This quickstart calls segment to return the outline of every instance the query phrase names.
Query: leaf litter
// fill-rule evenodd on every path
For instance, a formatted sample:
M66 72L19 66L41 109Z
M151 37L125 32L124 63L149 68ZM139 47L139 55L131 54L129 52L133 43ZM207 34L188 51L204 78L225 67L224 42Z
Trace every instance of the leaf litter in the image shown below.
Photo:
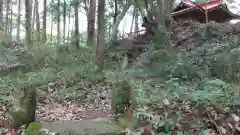
M45 92L45 98L43 97L41 102L37 104L37 116L39 120L44 121L65 120L79 120L88 119L105 118L111 117L110 113L108 112L110 111L109 104L108 92L108 88L102 86L104 85L100 83L84 91L84 89L82 86L80 90L72 89L73 93L72 94L71 91L64 91L64 95L58 94L60 93L57 89L53 90L51 87L49 93ZM74 97L78 92L79 91L81 97L78 97L78 99L73 99L73 101L70 97ZM91 95L89 98L86 94ZM83 84L81 81L79 84ZM70 95L68 94L71 93ZM63 99L66 98L68 99Z
M106 82L102 82L94 83L80 80L76 82L69 82L61 84L55 83L57 84L51 83L47 86L41 87L37 89L39 97L38 98L37 108L36 112L37 116L37 121L50 122L60 120L83 120L102 119L106 119L114 117L110 112L109 90L111 90L111 84L107 84ZM200 135L204 134L209 135L236 135L240 134L240 111L237 107L232 110L226 109L228 108L223 108L209 104L208 105L199 103L192 103L184 101L177 101L171 102L167 99L162 100L166 108L164 112L165 116L174 119L178 119L178 123L173 126L177 129L172 132L173 135L179 131L185 131L193 135ZM14 135L14 134L18 135L20 131L16 130L9 130L5 129L3 133ZM4 113L7 107L0 108L1 119L4 119ZM177 112L181 115L177 117L172 116L172 112ZM50 134L58 134L48 131L43 129L43 132ZM77 99L73 99L68 95L72 95L72 97L77 96ZM204 130L202 129L216 129L212 131ZM162 114L160 111L156 114Z
M58 83L49 83L48 86L45 86L37 88L38 98L37 106L36 111L36 117L37 121L46 122L50 122L60 120L80 120L105 119L112 118L112 114L110 112L110 107L109 102L110 102L108 93L110 86L103 82L94 83L87 81L78 80L76 81L66 82L62 83L56 82ZM4 113L7 111L5 105L0 109L0 113L1 119L6 119ZM3 133L14 135L14 134L18 135L19 131L5 129ZM46 130L42 130L46 133L49 132L48 134L54 134ZM74 96L77 96L77 99L74 98Z

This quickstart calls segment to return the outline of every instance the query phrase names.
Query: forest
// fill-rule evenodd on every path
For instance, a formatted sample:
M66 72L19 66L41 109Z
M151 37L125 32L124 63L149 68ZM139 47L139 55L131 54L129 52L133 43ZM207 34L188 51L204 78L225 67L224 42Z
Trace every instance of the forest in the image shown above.
M217 5L222 8L209 11L205 8L200 11L203 0L197 6L189 7L176 3L176 0L33 0L0 0L0 135L87 135L91 134L98 135L240 135L240 33L240 22L233 24L228 21L237 17L223 12L224 4Z

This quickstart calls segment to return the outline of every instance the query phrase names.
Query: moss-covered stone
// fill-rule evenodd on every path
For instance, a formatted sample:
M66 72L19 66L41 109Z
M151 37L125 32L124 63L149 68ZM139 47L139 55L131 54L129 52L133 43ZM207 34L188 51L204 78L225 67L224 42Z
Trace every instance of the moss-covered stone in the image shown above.
M9 111L9 119L11 119L13 126L18 128L22 126L22 125L26 125L27 126L31 123L35 121L36 109L36 97L37 99L36 89L35 89L31 87L23 89L23 95L20 99L19 102L19 106L14 108L13 109Z
M42 124L38 123L33 123L29 124L26 131L27 135L38 135L40 132L40 130L42 126Z
M111 92L111 105L112 111L116 114L122 114L124 111L125 106L130 104L131 103L135 101L133 93L133 90L130 84L125 80L121 80L123 81L118 81L114 83L113 88Z

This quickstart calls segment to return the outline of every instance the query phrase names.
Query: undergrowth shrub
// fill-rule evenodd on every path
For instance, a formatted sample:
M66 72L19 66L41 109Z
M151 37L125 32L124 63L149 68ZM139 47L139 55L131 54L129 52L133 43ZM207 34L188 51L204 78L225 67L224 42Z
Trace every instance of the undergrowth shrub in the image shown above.
M168 79L173 77L176 78L180 78L184 80L189 80L199 78L203 78L203 75L198 68L200 67L196 67L190 63L189 59L187 57L180 53L177 54L167 50L155 50L146 53L141 57L145 57L140 61L139 66L140 68L151 76Z
M16 63L20 63L29 67L29 72L31 71L35 71L44 68L53 67L64 66L67 64L74 64L72 63L81 64L85 63L84 64L89 62L94 61L94 54L95 54L92 50L88 48L82 47L78 50L70 44L63 44L59 45L53 44L42 44L34 45L30 48L27 48L27 46L23 44L19 44L10 48L2 49L4 53L4 60L2 60L8 64Z
M115 83L120 81L127 80L127 83L131 85L132 90L134 93L134 114L140 121L144 120L151 118L152 120L150 121L153 125L157 123L156 127L166 126L173 127L178 126L188 128L204 127L205 125L204 121L200 121L192 120L186 121L186 111L192 111L192 113L203 112L208 111L205 105L211 105L215 106L220 109L224 110L228 106L233 104L237 102L240 97L239 93L240 87L236 85L229 84L219 79L209 78L204 78L201 80L195 82L189 81L184 81L179 78L162 79L160 78L153 78L147 81L137 80L136 76L149 75L140 68L133 69L126 69L118 71L107 73L107 79ZM169 115L165 117L165 112L164 110L166 102L165 100L169 101L171 107L169 109ZM156 114L162 118L156 118ZM222 111L221 113L226 112Z
M144 116L147 117L153 116L152 113L157 110L162 115L164 115L164 101L167 100L172 104L189 104L190 110L205 111L206 107L199 107L203 105L213 105L223 109L228 106L238 102L239 96L239 86L228 83L229 80L238 81L239 76L239 50L239 44L238 40L233 40L229 41L229 38L233 39L237 38L233 35L227 33L223 38L215 34L217 33L208 33L209 36L203 37L203 42L193 50L189 50L185 52L176 52L173 48L173 50L164 49L160 50L151 50L143 54L140 59L140 62L131 69L126 70L121 74L131 76L128 80L131 84L132 88L134 89L136 102L140 103L135 109L135 114L140 117ZM183 110L179 109L175 110L171 110L179 114L179 116L174 115L170 115L170 121L173 121L185 115ZM140 80L136 80L136 76L141 76L154 77L148 81L143 82ZM198 125L189 121L187 125L191 128L191 125ZM200 125L204 126L205 123L201 120ZM169 122L169 118L164 119ZM159 118L157 121L161 123ZM170 122L173 126L174 124Z
M58 47L47 46L41 45L43 46L37 46L33 48L24 50L22 47L15 47L16 50L12 51L13 54L20 54L18 55L11 55L17 59L13 60L12 59L12 63L22 63L26 65L31 68L26 72L22 72L22 70L18 71L13 71L6 75L1 77L0 78L1 85L0 86L1 90L1 94L5 96L0 97L2 100L0 101L6 101L13 90L19 90L20 88L32 85L35 87L48 84L50 82L64 80L69 80L79 78L84 78L92 80L98 79L102 79L102 76L96 72L97 67L95 64L95 60L94 53L90 49L84 48L79 49L81 50L76 50L72 48L67 45L63 46L69 48L67 51L61 51L57 49ZM18 51L20 53L14 53Z
M205 78L214 77L220 79L224 79L230 81L235 81L235 82L239 81L239 71L240 73L239 67L240 67L239 63L240 59L239 46L239 42L232 40L230 44L228 39L224 38L218 41L213 41L213 39L208 40L201 45L192 50L185 52L177 52L173 50L165 49L159 50L149 51L143 54L137 67L137 68L141 68L151 76L163 78L178 78L182 80L202 80ZM233 37L229 36L229 38L234 38L233 34Z

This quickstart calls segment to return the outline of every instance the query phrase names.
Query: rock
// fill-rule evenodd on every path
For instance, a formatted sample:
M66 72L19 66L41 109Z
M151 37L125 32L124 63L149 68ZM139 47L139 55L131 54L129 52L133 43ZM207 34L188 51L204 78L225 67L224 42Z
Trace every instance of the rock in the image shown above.
M99 135L118 135L116 134L124 130L121 126L120 126L114 121L106 120L102 119L100 120L88 120L72 121L74 120L59 121L44 123L43 124L43 129L46 129L51 131L52 132L56 132L60 134L60 135L64 135L70 132L76 134L85 134L87 133Z

